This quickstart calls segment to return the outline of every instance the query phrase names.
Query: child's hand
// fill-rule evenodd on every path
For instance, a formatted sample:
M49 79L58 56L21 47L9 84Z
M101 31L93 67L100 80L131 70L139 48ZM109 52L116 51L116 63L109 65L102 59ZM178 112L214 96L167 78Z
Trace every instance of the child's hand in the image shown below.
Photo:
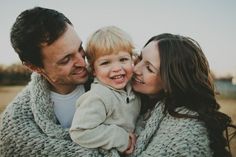
M132 153L134 150L136 141L136 137L134 133L129 133L129 142L128 147L124 152L124 154L128 155Z

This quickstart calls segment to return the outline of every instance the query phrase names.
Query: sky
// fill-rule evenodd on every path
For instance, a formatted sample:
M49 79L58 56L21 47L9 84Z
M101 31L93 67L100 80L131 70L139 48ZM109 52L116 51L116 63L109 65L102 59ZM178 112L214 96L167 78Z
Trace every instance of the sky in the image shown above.
M16 18L23 10L32 8L36 6L46 7L57 10L65 14L72 22L80 38L86 43L87 39L93 32L102 27L110 25L114 25L119 27L131 35L137 50L141 50L146 41L152 36L163 33L170 33L188 36L196 40L201 46L209 62L211 70L218 76L232 75L236 77L236 34L236 0L176 0L20 0L0 0L0 17L1 21L0 30L0 64L9 65L13 63L20 62L10 43L10 30Z

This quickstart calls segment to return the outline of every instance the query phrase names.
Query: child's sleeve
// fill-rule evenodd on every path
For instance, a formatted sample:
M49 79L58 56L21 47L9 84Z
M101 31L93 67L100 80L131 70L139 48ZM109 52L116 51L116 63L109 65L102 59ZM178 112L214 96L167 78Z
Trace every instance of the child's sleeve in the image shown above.
M113 148L115 148L122 152L126 150L128 146L129 138L129 133L122 128L116 125L107 125L103 123L110 114L111 110L108 105L107 107L103 100L98 96L93 94L93 95L86 94L81 97L77 103L77 107L72 124L72 126L70 129L70 135L73 141L79 144L84 147L91 148L98 148L100 147L106 150Z

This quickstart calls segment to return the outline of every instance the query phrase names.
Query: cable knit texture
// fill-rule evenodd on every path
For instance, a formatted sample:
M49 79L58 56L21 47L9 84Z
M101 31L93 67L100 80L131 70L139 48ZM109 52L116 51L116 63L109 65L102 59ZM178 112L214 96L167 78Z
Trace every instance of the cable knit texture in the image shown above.
M97 150L82 148L77 144L72 142L69 136L68 130L63 129L58 123L53 111L52 104L50 101L50 95L47 82L38 74L32 74L32 81L24 89L7 107L3 114L0 129L0 156L4 157L19 156L53 156L51 157L70 156L76 157L100 156ZM148 119L144 128L143 127L143 118L140 118L136 129L139 130L139 136L137 140L136 148L131 157L161 157L163 156L168 157L190 157L194 156L199 157L208 157L213 156L209 147L209 141L206 129L202 123L194 119L187 118L185 119L174 118L168 114L163 114L163 104L158 103ZM120 156L115 149L109 152L102 150L103 156ZM195 114L183 108L182 108L177 110L182 113Z
M211 157L212 153L210 149L208 136L207 131L203 123L195 119L185 118L177 118L173 117L168 114L163 114L164 106L160 101L152 112L150 116L144 126L144 118L142 117L138 120L136 130L139 135L134 153L129 157L191 157ZM184 114L196 115L196 113L188 110L182 107L177 109L178 112Z
M50 100L50 92L48 88L48 83L40 75L33 73L31 78L31 82L24 88L22 92L18 94L16 98L9 104L3 114L0 129L0 156L4 156L8 157L13 156L57 156L74 156L72 157L100 156L97 150L93 149L88 149L80 147L78 144L72 142L70 138L68 130L64 130L58 122L54 114L52 103ZM104 156L108 156L108 152L104 152Z

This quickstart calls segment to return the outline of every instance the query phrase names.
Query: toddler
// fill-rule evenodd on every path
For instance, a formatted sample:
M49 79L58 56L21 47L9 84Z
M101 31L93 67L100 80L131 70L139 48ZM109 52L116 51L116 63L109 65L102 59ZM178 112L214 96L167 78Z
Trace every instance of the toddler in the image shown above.
M133 132L135 128L135 123L140 111L141 103L140 99L135 95L129 82L133 73L133 67L132 52L134 48L132 41L128 34L122 30L114 26L109 26L100 29L93 33L88 41L86 49L86 53L89 64L94 77L95 77L90 90L81 96L76 103L77 108L74 116L70 130L70 135L73 141L84 147L91 148L101 148L107 150L115 147L120 153L130 154L134 149L136 138Z

